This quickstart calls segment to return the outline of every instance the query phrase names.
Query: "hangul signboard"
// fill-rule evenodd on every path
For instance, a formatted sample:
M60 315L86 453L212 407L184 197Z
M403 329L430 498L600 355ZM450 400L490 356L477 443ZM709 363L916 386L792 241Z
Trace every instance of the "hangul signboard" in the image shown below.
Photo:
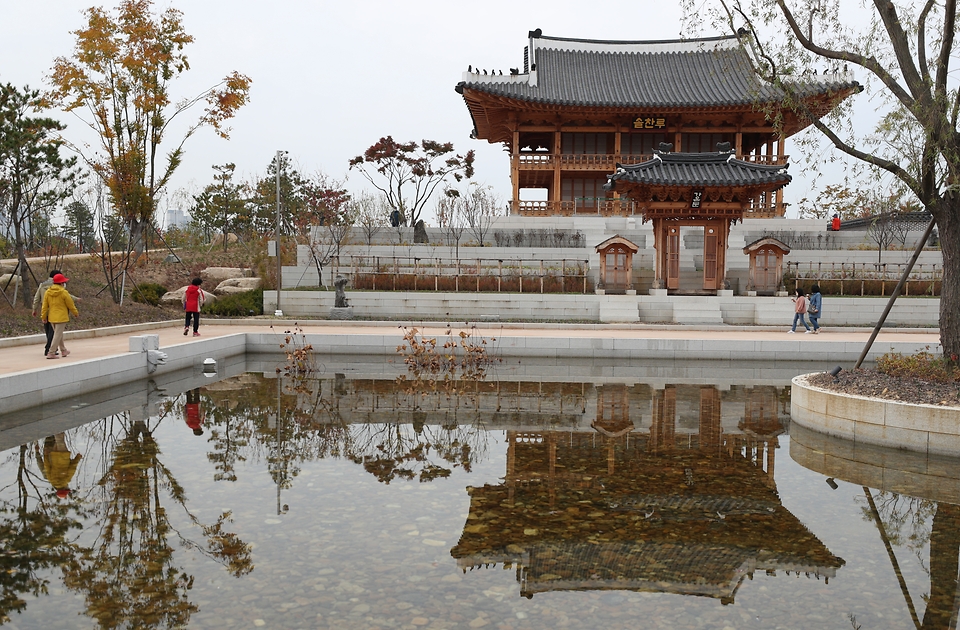
M652 116L646 116L636 117L633 122L633 129L665 129L667 125L665 117L654 115Z
M691 204L691 208L696 209L701 207L702 200L703 196L703 190L692 190Z

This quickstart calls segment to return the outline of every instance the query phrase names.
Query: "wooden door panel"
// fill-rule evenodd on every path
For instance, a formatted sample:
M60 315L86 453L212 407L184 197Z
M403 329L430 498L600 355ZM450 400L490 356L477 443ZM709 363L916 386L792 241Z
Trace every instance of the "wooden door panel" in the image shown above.
M666 238L666 279L667 289L679 289L679 261L680 239L679 228L668 228Z

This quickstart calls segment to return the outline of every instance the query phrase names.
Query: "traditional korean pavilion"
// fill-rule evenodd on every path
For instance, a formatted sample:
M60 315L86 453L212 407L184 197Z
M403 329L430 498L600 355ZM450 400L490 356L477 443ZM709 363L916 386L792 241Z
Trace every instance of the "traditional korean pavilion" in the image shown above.
M790 181L783 141L812 123L784 105L785 95L780 89L762 82L754 72L747 39L750 35L667 41L605 41L547 37L539 30L530 32L522 66L505 73L470 67L456 88L465 100L474 124L472 137L504 145L511 158L512 213L530 217L638 215L653 222L656 256L656 289L678 288L675 260L680 226L704 227L704 291L724 289L726 238L732 223L748 217L784 216L782 189ZM823 116L860 87L849 74L798 76L792 97L814 116Z

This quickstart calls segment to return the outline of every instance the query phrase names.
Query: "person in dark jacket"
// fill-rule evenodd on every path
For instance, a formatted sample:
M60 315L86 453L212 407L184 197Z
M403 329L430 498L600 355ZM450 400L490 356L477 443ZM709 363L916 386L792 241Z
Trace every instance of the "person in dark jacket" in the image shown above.
M821 315L822 307L822 297L819 285L815 283L811 288L811 294L808 301L807 311L813 328L813 334L818 334L821 328L818 322Z

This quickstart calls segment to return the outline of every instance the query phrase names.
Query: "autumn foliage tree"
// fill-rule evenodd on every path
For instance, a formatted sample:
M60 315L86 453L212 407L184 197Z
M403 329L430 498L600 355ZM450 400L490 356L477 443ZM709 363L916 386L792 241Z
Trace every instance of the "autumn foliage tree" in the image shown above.
M473 177L475 154L472 149L463 155L456 154L452 143L444 143L428 140L417 142L398 143L390 135L381 139L360 155L350 160L349 167L356 170L383 194L391 208L399 213L402 224L414 225L418 221L429 200L440 185L451 176L458 182Z
M85 11L86 25L72 33L77 37L72 57L57 57L49 80L53 86L47 97L66 111L75 113L96 133L100 145L92 152L80 151L89 166L107 185L115 211L126 223L130 234L129 247L138 252L142 249L142 232L153 218L157 200L182 162L186 140L202 127L211 127L220 137L227 138L229 130L225 125L248 100L251 80L243 74L232 72L212 87L195 96L174 102L171 90L172 82L190 68L184 49L194 38L183 29L181 12L173 8L154 14L151 0L122 0L114 13L95 6ZM204 112L173 140L165 152L160 150L172 132L171 124L201 102Z

